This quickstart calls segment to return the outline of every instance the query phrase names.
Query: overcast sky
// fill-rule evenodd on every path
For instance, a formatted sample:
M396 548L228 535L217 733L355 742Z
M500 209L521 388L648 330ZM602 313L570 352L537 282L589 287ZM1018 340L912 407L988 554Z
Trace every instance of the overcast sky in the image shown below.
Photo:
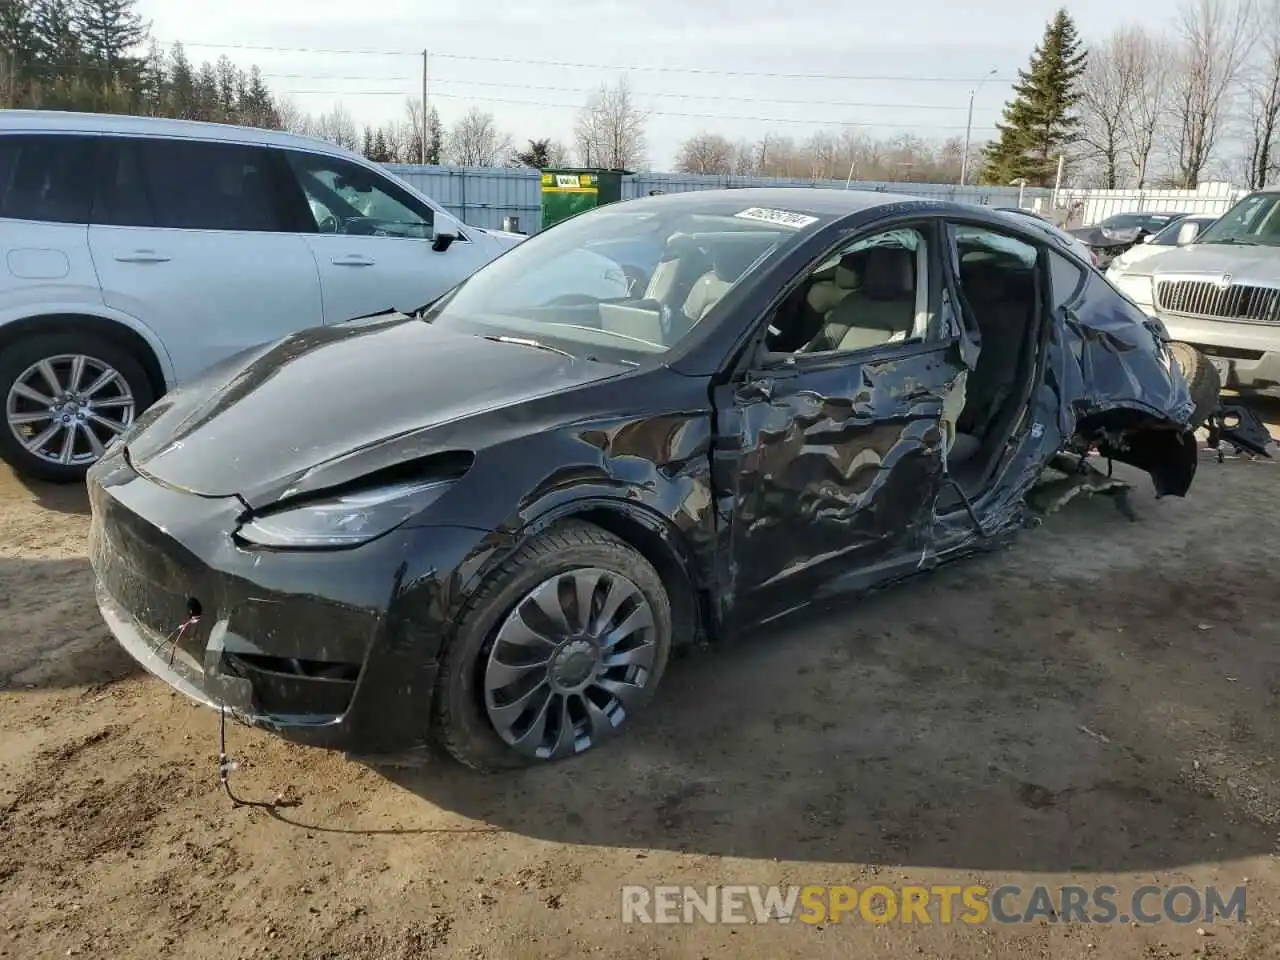
M650 112L648 161L657 169L669 168L680 141L702 130L755 140L769 131L802 139L816 130L858 126L880 137L908 131L935 138L964 134L968 95L976 80L995 70L975 96L974 139L990 136L1017 69L1023 66L1058 4L1041 0L913 0L907 3L816 0L791 8L761 0L648 0L642 3L605 0L226 0L141 0L139 7L161 44L182 41L195 62L226 54L243 67L258 63L274 92L289 95L306 110L319 113L340 100L360 123L402 117L406 97L421 95L422 48L429 49L429 96L447 126L474 103L489 111L518 142L543 135L570 142L575 111L589 91L627 71L640 106ZM1069 8L1085 38L1105 35L1122 22L1149 22L1153 8L1171 16L1172 7L1133 0L1076 0ZM760 74L840 75L835 79Z

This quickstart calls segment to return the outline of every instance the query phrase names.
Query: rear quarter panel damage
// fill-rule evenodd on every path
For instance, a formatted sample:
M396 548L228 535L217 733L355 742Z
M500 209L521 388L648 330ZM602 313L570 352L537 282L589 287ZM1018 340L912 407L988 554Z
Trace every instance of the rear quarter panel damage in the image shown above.
M1193 479L1198 455L1191 423L1193 403L1181 371L1167 349L1160 327L1110 286L1100 275L1091 274L1081 300L1063 313L1055 356L1051 345L1051 365L1056 374L1063 445L1079 447L1096 446L1102 454L1150 473L1158 496L1187 494Z

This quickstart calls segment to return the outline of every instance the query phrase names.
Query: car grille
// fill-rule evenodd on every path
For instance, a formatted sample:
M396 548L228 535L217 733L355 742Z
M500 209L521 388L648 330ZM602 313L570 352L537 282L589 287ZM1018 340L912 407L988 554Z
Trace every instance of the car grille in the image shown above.
M1248 285L1232 285L1223 290L1216 281L1200 280L1166 280L1156 283L1156 308L1167 313L1187 317L1280 325L1280 289Z

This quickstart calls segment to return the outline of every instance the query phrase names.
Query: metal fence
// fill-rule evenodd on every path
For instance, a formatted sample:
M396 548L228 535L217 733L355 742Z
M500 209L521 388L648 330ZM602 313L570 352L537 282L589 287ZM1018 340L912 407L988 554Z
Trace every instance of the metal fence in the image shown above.
M786 187L893 192L989 206L1020 206L1036 210L1070 226L1089 225L1117 212L1149 211L1222 213L1245 192L1229 184L1207 184L1194 191L1164 190L1122 191L1060 190L1056 207L1051 189L1035 188L961 186L948 184L863 181L786 179L761 177L703 176L669 173L640 173L623 178L623 199L633 199L657 191L668 193L727 188ZM515 218L519 232L536 233L541 227L540 171L527 168L459 167L391 164L388 168L445 207L466 224L500 230L508 218Z
M1194 190L1061 190L1057 207L1066 217L1070 226L1084 226L1096 223L1114 214L1147 211L1155 213L1190 213L1220 215L1248 192L1229 183L1207 183Z

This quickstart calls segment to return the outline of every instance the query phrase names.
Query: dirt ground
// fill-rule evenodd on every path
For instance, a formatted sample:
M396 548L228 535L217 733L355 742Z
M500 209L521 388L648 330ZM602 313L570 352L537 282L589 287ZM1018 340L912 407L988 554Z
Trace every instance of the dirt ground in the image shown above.
M328 958L723 957L1267 957L1280 956L1280 578L1270 552L1280 541L1280 463L1204 458L1191 497L1156 501L1144 477L1134 497L1139 519L1128 523L1105 498L1076 501L1006 551L966 562L822 618L808 618L674 663L652 712L624 739L567 765L486 779L446 764L392 776L232 726L233 786L246 797L291 801L275 810L233 806L217 787L217 720L138 672L110 640L92 603L83 492L0 483L0 957ZM621 884L757 883L1111 885L1126 893L1145 883L1248 887L1247 922L1208 925L908 924L622 925Z

